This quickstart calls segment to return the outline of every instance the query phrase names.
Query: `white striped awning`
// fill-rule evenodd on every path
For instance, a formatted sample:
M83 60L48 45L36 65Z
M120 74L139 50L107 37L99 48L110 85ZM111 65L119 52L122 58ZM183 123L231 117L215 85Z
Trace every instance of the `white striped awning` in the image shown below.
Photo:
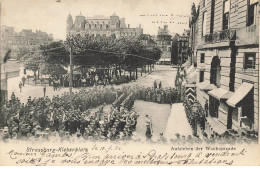
M234 93L227 101L227 104L233 107L237 107L236 106L250 91L254 86L253 84L245 82L242 83L242 84Z

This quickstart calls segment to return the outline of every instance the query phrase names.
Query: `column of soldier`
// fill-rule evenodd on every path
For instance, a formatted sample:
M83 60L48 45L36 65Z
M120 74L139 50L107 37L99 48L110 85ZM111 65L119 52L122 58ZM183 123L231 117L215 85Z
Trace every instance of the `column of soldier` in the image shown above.
M151 89L137 86L131 87L124 86L118 90L112 87L108 88L95 88L82 90L73 94L72 98L73 102L72 103L73 107L71 107L68 93L63 93L60 97L59 95L55 96L51 99L47 97L36 98L32 99L29 97L26 104L20 102L19 98L17 98L12 94L11 100L3 105L4 119L6 126L2 129L0 134L3 141L23 140L36 141L45 141L47 140L55 142L59 141L66 142L82 142L86 140L97 141L109 141L132 140L136 141L140 140L135 133L136 126L139 115L132 107L134 99L142 99L145 93ZM245 133L241 135L229 132L224 135L218 135L217 133L209 137L206 136L202 139L195 137L187 136L181 136L176 134L176 140L170 140L170 143L195 143L208 142L212 143L216 142L221 143L228 143L232 141L248 143L255 140L252 133ZM167 141L162 134L157 142L162 143L167 143ZM111 104L110 108L106 108ZM100 108L97 110L93 110L96 108Z
M123 87L122 89L106 88L95 88L86 90L82 90L73 94L73 107L71 107L68 93L65 93L60 96L55 96L51 99L47 97L37 98L31 99L30 96L26 104L19 102L21 101L12 94L11 100L3 105L3 111L5 115L4 119L6 125L1 133L2 140L7 141L10 139L17 140L15 139L24 140L38 140L43 138L47 138L59 136L62 141L66 141L71 140L73 135L74 136L79 139L90 140L112 140L110 141L121 139L126 140L130 138L136 126L138 115L133 109L127 109L121 108L119 111L117 107L111 107L109 111L104 112L103 109L105 105L112 104L117 97L123 93L129 93L132 89ZM125 107L129 107L127 101L124 101ZM91 108L95 108L99 106L99 110L94 110Z
M213 132L210 136L204 131L205 129L205 120L206 120L204 111L202 107L201 107L196 114L192 108L193 103L186 97L183 103L188 121L190 124L193 131L193 135L197 137L198 137L196 132L197 132L195 128L199 126L197 125L198 123L200 128L201 126L201 131L203 131L202 136L203 134L203 138L199 139L204 142L212 144L216 143L221 144L229 144L240 143L238 144L244 143L248 144L249 143L257 143L258 138L258 134L254 131L243 132L239 133L237 131L233 130L228 130L223 133L220 134L216 132Z
M169 87L163 88L161 82L157 85L156 81L154 81L154 85L155 86L146 88L144 87L140 88L138 93L137 94L138 99L141 100L152 102L154 102L164 104L168 104L177 103L178 101L178 91L174 88Z

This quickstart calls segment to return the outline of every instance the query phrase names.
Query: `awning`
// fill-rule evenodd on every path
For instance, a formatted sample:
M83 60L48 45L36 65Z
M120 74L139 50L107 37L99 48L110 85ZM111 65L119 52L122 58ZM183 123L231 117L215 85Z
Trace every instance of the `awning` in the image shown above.
M205 82L198 83L197 86L199 88L202 90L203 90L207 91L212 90L216 88L217 88L214 84L210 84L208 81L203 81Z
M208 94L214 97L219 100L222 99L228 99L232 96L233 92L231 92L222 88L218 88L214 89L208 92Z
M193 65L189 67L186 72L188 74L190 74L192 71L193 70L195 69Z
M187 82L190 83L196 83L196 69L195 71L190 73L190 74L187 78Z
M195 69L194 71L190 73L189 77L191 78L195 77L197 73Z
M233 107L236 107L237 103L241 101L250 91L254 86L253 84L244 82L242 84L234 93L227 101L227 104Z

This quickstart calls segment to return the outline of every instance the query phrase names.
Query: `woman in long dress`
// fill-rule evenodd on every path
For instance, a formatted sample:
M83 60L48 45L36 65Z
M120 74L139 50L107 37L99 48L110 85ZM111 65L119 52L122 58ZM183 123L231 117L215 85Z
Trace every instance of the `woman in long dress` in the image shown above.
M152 136L152 120L150 116L148 115L146 115L146 138L147 142L149 140L151 140Z

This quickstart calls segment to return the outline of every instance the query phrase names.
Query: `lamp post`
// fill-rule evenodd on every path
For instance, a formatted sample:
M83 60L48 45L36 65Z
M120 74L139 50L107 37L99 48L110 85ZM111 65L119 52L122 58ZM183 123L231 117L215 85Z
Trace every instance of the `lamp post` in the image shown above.
M69 76L70 76L69 86L70 100L71 107L73 108L72 101L72 94L73 80L73 67L72 52L72 42L70 42L70 72ZM72 38L71 39L72 41Z

